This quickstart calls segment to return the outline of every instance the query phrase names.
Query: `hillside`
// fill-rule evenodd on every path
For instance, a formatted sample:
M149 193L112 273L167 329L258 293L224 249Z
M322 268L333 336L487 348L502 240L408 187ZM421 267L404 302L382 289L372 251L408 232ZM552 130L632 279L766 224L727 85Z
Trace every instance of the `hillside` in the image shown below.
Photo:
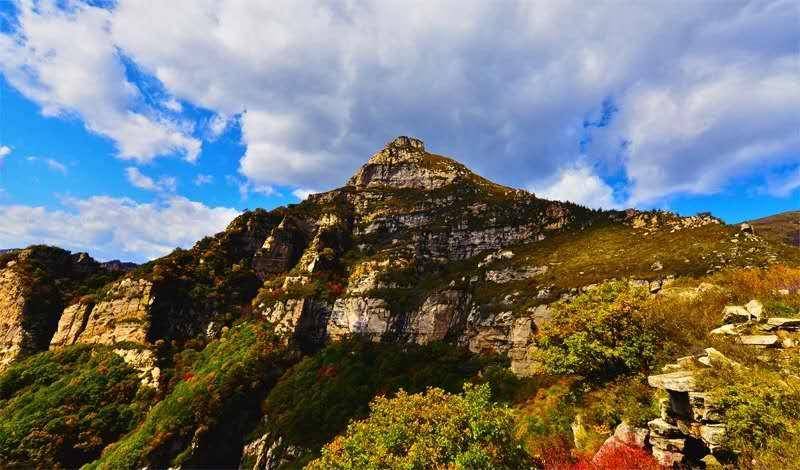
M757 231L760 236L776 242L786 243L793 246L800 247L800 211L791 211L747 222Z
M646 376L680 356L694 355L711 345L742 362L738 346L708 336L721 323L723 306L759 298L770 317L800 317L800 250L783 243L789 215L752 222L754 231L726 225L711 215L684 217L661 211L599 211L491 183L450 158L430 153L419 139L399 137L371 157L341 188L312 196L293 206L243 212L222 232L140 266L103 265L56 248L36 247L0 254L0 321L8 332L0 344L0 455L11 467L165 468L293 468L303 466L361 468L375 463L369 459L344 465L340 444L372 436L370 427L348 429L348 421L368 417L372 398L407 392L396 399L421 404L431 397L413 395L438 386L448 396L440 415L457 421L465 406L489 406L485 419L506 439L519 439L526 452L513 461L485 460L496 466L557 468L595 451L621 421L640 426L647 422L659 397L646 384ZM683 438L683 431L670 439L694 439L703 450L696 453L674 448L655 457L687 463L708 453L736 462L699 437ZM87 393L66 395L58 391L68 383L83 384ZM514 409L508 416L488 404L488 396ZM466 383L487 384L487 390L458 394ZM477 440L479 446L503 446L502 442ZM461 448L458 459L478 458ZM502 431L514 422L515 433Z

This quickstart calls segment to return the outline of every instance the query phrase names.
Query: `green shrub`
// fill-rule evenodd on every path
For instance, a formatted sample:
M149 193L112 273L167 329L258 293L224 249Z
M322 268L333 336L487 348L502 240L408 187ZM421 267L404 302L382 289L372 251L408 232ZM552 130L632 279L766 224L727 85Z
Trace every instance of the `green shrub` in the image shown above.
M99 346L77 345L60 350L41 353L16 364L0 376L0 453L4 466L51 468L64 467L73 468L97 458L104 447L134 427L144 413L149 402L147 389L140 390L140 382L137 373L107 347Z
M318 449L343 430L351 419L359 419L367 415L370 401L377 395L390 395L402 388L412 393L423 391L431 385L453 392L460 390L465 381L472 379L487 365L496 364L498 359L481 357L450 345L438 343L425 346L393 344L377 344L353 339L345 342L332 344L314 356L305 359L290 369L270 392L263 404L267 430L258 430L256 435L266 431L283 438L285 443L310 449ZM508 397L517 381L494 371L488 380L502 384L503 393Z
M649 297L646 288L632 286L625 282L608 282L578 296L570 302L560 302L553 305L553 319L544 326L533 351L534 356L549 374L576 374L592 378L608 379L627 372L646 370L652 365L658 348L659 336L656 327L647 320L640 310Z
M194 466L199 465L225 467L238 463L238 454L243 444L242 438L258 421L258 399L282 372L283 362L282 351L275 347L276 341L263 325L243 324L229 330L220 340L212 342L202 351L186 355L187 360L194 359L192 366L183 370L183 376L170 393L149 411L141 424L133 431L105 451L100 459L87 468L131 468L143 466L163 467L177 465Z
M513 434L513 418L511 410L490 402L490 387L486 384L478 386L465 385L463 395L453 395L435 387L424 393L410 395L402 391L393 399L378 397L372 402L370 418L350 424L344 436L338 437L324 448L321 457L310 464L309 469L440 468L444 467L470 469L523 468L532 466Z

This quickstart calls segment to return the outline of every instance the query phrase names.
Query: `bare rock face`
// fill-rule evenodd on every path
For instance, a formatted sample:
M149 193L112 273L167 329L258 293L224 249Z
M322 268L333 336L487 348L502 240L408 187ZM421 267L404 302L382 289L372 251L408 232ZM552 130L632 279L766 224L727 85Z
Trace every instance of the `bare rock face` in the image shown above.
M402 136L396 138L383 149L371 157L367 163L354 174L348 182L348 185L360 188L375 188L379 187L408 188L427 190L441 188L453 182L458 176L466 174L467 170L460 165L453 161L442 157L433 157L425 152L424 143L420 140L408 137Z
M287 341L295 341L301 348L312 350L322 345L327 338L327 326L328 318L332 315L330 306L316 300L303 298L301 299L291 299L276 302L263 310L262 314L266 320L274 325L275 332L280 335Z
M418 310L411 315L404 333L408 336L410 340L418 344L426 344L436 341L444 340L448 335L452 335L464 321L467 307L471 301L471 296L460 291L452 290L447 290L429 296Z
M334 341L339 340L349 335L359 335L376 342L381 340L388 331L391 324L392 315L388 304L384 299L368 297L344 297L336 300L327 329L328 337Z
M107 291L106 295L93 306L89 304L79 304L68 307L63 314L51 345L55 348L77 343L88 343L111 344L126 341L147 345L147 336L150 325L150 308L154 301L151 282L143 279L135 280L127 278L116 283ZM90 310L87 317L86 310Z
M28 331L23 326L26 311L26 292L24 280L20 274L10 269L2 269L0 273L0 370L19 357L30 340Z
M85 253L74 254L58 248L45 246L34 246L5 253L0 264L0 371L12 362L25 356L46 350L56 329L66 299L74 297L84 279L105 271L99 264Z
M253 267L259 277L263 279L271 275L287 271L293 267L300 258L308 243L310 228L305 222L295 217L287 216L278 226L273 229L270 235L253 257L252 262Z
M51 340L50 347L52 349L69 345L76 343L81 333L85 330L91 313L94 306L94 302L80 302L69 306L62 312L56 332Z

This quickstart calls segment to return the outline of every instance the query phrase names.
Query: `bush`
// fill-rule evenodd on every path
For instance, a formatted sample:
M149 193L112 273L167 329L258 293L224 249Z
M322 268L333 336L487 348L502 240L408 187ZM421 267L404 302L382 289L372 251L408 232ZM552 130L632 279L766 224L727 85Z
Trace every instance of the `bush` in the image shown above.
M76 345L61 350L41 353L16 364L0 376L0 454L3 467L74 468L97 458L104 447L134 427L144 413L149 402L145 388L139 393L140 381L137 373L107 347L99 346Z
M345 435L338 437L324 448L321 457L310 464L309 469L441 468L445 467L470 469L493 468L524 468L533 466L513 435L513 417L510 409L491 403L489 385L477 386L465 385L463 395L453 395L433 387L424 393L409 395L402 391L393 399L378 397L372 402L370 418L350 424Z
M187 355L186 359L194 361L190 367L181 369L180 380L169 394L149 411L141 424L132 432L104 451L100 459L87 468L118 468L183 466L192 467L200 464L213 467L226 467L237 464L245 435L256 423L260 416L258 412L258 398L273 384L282 371L283 361L282 351L276 348L277 341L263 325L243 324L232 328L219 340L212 342L201 351Z
M660 337L655 326L640 312L648 297L646 288L632 286L625 282L609 282L579 296L570 302L561 302L554 304L552 321L544 326L532 354L541 364L546 372L552 374L576 374L595 379L608 379L624 373L648 370L655 359Z
M289 444L310 449L318 449L344 430L351 419L361 419L368 414L370 401L377 395L390 395L402 388L410 393L423 392L428 386L438 387L450 392L458 392L465 381L472 379L488 364L492 366L497 359L479 357L454 346L438 343L425 346L389 344L378 344L352 339L347 341L330 345L315 355L305 359L288 370L268 395L263 405L267 429L259 429L254 435L269 431L272 435L281 437ZM504 396L512 395L516 381L494 370L486 379L493 383L497 382Z

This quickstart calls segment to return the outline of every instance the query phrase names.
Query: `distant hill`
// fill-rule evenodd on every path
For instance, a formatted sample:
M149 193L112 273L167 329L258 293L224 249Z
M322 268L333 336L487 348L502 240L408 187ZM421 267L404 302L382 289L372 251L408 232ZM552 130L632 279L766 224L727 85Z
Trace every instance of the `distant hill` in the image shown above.
M757 234L769 240L800 247L800 211L790 211L754 220L749 222L753 227Z

